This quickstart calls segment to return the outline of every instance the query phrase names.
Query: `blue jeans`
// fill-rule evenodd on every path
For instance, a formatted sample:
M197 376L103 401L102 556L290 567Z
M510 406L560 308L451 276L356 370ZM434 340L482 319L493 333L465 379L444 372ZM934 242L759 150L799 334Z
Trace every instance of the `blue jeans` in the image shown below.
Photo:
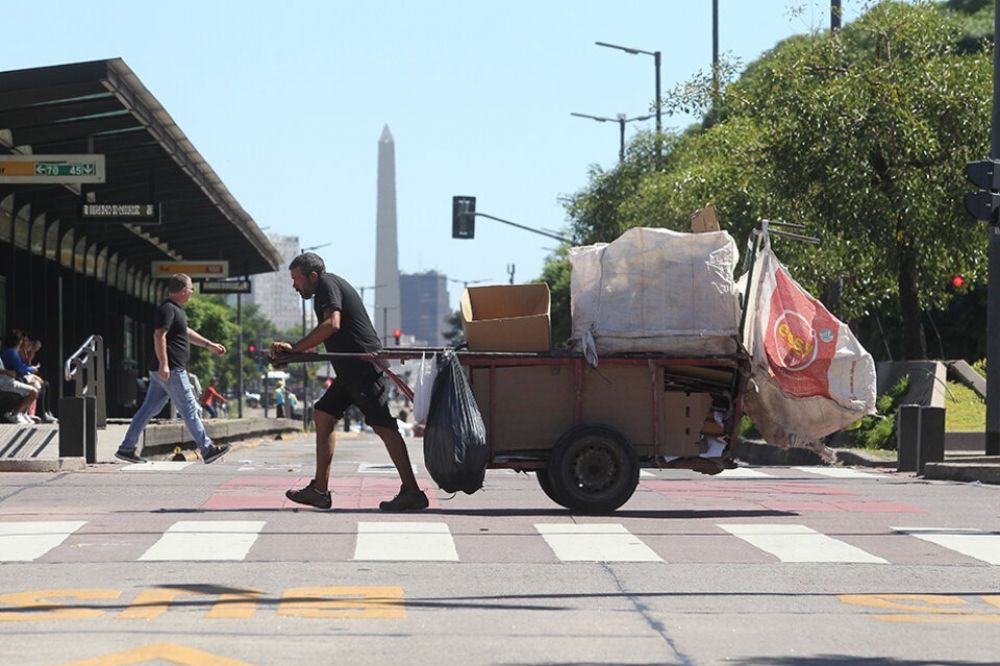
M124 451L135 451L141 433L150 420L163 409L167 402L171 401L184 421L195 442L202 453L207 452L212 445L198 412L198 407L186 370L171 370L168 382L163 382L157 372L151 372L148 389L143 403L134 416L119 450Z

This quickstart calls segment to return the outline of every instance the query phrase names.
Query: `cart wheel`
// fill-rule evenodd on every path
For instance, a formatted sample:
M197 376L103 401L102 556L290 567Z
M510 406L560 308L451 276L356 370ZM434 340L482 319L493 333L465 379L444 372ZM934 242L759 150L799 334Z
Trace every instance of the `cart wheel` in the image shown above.
M603 513L613 511L625 503L633 494L638 484L639 468L636 454L626 439L619 432L604 426L587 425L574 428L563 435L553 448L547 474L553 491L549 496L555 501L573 511L584 513Z
M550 475L547 469L535 470L536 478L540 487L547 496L553 501L560 505L564 505L563 501L556 493L553 487Z

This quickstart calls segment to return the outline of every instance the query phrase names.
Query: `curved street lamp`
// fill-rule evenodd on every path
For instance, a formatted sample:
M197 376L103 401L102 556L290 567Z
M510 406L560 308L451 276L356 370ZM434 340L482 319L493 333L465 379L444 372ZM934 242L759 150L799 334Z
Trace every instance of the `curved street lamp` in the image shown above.
M653 117L653 114L627 118L625 114L619 113L616 118L603 117L586 114L571 112L570 115L594 120L598 122L618 122L620 130L620 138L619 161L624 163L625 149L625 124L630 122L647 120ZM659 126L656 133L659 135Z

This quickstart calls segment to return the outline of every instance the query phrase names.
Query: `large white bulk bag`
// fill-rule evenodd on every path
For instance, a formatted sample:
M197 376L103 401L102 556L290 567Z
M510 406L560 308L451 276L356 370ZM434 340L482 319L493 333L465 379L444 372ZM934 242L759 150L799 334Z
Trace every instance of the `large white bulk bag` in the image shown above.
M593 351L599 354L622 352L658 352L691 355L727 354L736 352L740 315L739 299L733 276L738 257L736 244L727 232L683 233L657 228L631 228L612 243L570 248L573 337L593 360Z

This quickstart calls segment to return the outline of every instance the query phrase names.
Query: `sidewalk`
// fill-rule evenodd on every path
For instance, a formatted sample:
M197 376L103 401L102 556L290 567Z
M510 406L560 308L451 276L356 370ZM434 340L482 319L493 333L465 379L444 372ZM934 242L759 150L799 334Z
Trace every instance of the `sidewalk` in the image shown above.
M830 448L832 460L828 460L813 450L801 448L786 449L768 444L761 440L740 439L735 453L739 459L750 464L763 465L788 465L792 466L821 465L865 466L896 470L898 461L892 451L885 452L893 455L887 457L864 449L842 448ZM923 479L1000 484L1000 456L986 456L970 451L946 452L945 461L925 464Z
M83 469L86 465L83 457L59 457L59 425L39 425L32 426L0 426L0 472L44 472L73 471ZM285 433L302 433L302 424L300 420L253 417L228 419L209 419L205 421L206 430L214 442L230 442ZM147 427L141 439L139 449L143 456L156 458L171 455L178 446L183 451L195 451L195 445L182 420L153 420ZM111 419L105 428L97 430L96 463L109 463L115 461L114 455L128 428L128 419Z

